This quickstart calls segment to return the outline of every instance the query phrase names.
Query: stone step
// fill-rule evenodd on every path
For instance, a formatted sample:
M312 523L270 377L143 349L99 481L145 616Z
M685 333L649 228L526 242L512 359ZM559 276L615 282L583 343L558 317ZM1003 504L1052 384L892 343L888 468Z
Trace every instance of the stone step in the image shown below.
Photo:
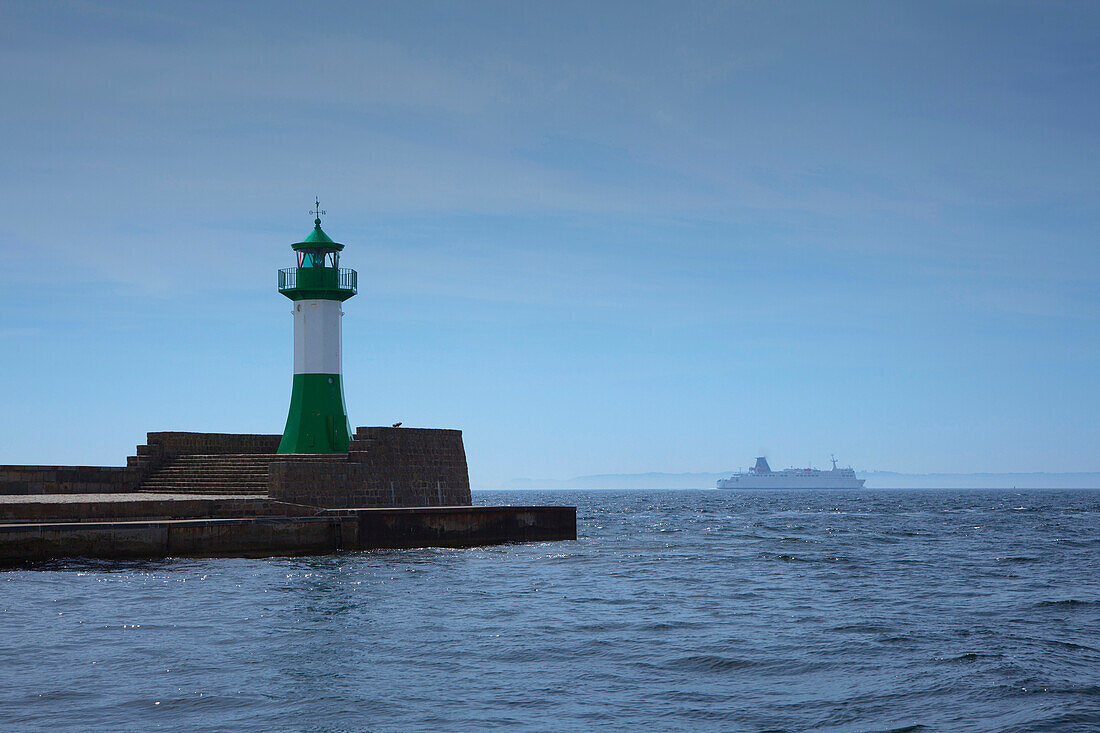
M252 480L226 479L192 480L155 479L147 481L142 484L143 487L172 485L173 486L201 485L250 486L267 486L267 480Z
M157 472L147 477L149 479L164 477L189 478L233 478L262 479L266 480L268 473L267 469L259 471L229 471L219 472L197 471L169 471Z
M268 473L264 471L262 472L246 473L242 472L218 473L194 472L196 473L177 473L173 472L157 473L146 478L146 480L168 479L175 480L267 480Z
M187 472L204 471L238 472L242 471L263 473L268 470L268 464L259 464L255 465L247 464L206 464L192 463L190 464L172 464L160 467L158 471L172 471L174 470Z
M230 476L214 477L157 476L151 477L145 480L144 484L160 482L183 483L265 483L269 479L265 476L253 477Z
M213 469L236 470L266 470L270 462L256 463L232 463L210 462L192 462L176 463L174 462L164 466L160 470L168 470L173 468L186 469L198 469L202 468Z
M249 453L245 454L185 454L177 456L173 460L209 460L213 459L242 460L254 459L259 460L288 460L303 459L307 460L328 459L338 460L346 457L346 453L289 454L263 453Z
M180 458L172 459L171 463L181 463L185 464L200 463L242 465L255 465L266 464L272 462L277 459L270 457L265 457L263 458Z
M203 464L216 465L266 465L276 460L272 458L254 459L194 459L178 458L173 460L169 463L187 465Z
M146 477L139 489L143 493L185 493L239 495L267 495L269 465L276 462L315 461L328 461L339 462L348 460L348 454L194 454L178 456L170 460Z
M191 463L189 464L170 464L159 468L158 471L168 471L172 470L187 471L222 471L235 472L239 471L262 472L267 472L269 464L207 464Z
M231 478L240 477L266 479L268 472L266 469L259 471L228 471L224 472L210 471L172 471L158 472L151 474L148 478L168 477L187 478Z
M231 486L235 485L248 486L252 486L267 485L267 478L261 479L245 480L237 478L217 479L188 479L158 478L156 479L150 479L142 483L142 487L157 485L220 485Z
M175 455L175 459L197 458L210 457L223 457L227 458L240 457L252 458L259 457L265 457L281 455L273 452L251 452L247 453L183 453Z
M171 470L193 471L200 470L235 471L267 472L269 464L205 464L197 463L179 464L173 463L157 469L162 471Z
M141 483L167 482L172 483L267 483L267 473L263 475L255 475L255 477L243 477L243 475L211 475L211 477L204 477L204 475L168 475L153 475Z
M257 463L244 463L236 462L232 463L224 462L194 462L172 463L161 467L159 470L169 470L173 469L190 470L202 469L217 470L259 470L263 471L267 470L268 466L273 463L300 463L306 461L266 461ZM337 463L333 461L321 461L327 463Z
M139 487L143 490L161 489L185 490L190 487L199 488L211 488L244 489L266 492L268 488L267 482L195 482L150 482L144 483Z
M271 454L196 454L175 457L146 477L139 490L144 493L189 493L209 495L267 495L269 465L273 462L287 459ZM338 459L346 460L346 456L340 455Z
M179 483L190 481L204 481L208 483L218 481L225 483L229 482L240 481L247 483L263 482L267 481L267 474L257 475L243 475L239 474L229 475L153 475L149 478L145 479L146 483L157 481L172 481Z
M263 491L236 489L140 489L135 493L144 494L195 494L201 496L266 496L267 492Z
M195 492L236 494L241 493L261 495L265 495L269 492L266 486L251 486L197 485L175 486L152 485L140 487L140 491L146 493L190 493Z
M145 479L147 481L157 481L161 480L170 481L245 481L250 482L261 481L265 481L269 478L267 472L253 474L235 473L219 475L198 473L193 475L183 474L163 473L150 476Z
M226 454L222 455L192 455L178 456L172 459L174 461L269 461L278 459L275 454Z
M265 466L272 462L276 459L268 458L257 460L240 460L242 459L230 460L207 459L201 460L177 459L171 461L171 464L178 465L216 465L239 466Z
M234 477L213 477L209 478L195 477L161 477L152 477L143 482L143 486L158 483L189 484L187 483L230 484L236 483L249 484L266 484L267 477L250 478Z

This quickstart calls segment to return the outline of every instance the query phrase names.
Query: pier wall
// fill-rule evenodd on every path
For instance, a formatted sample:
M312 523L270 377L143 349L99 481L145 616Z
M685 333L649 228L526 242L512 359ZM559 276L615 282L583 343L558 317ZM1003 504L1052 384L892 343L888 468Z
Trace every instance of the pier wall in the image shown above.
M12 465L0 465L0 495L39 494L97 494L122 493L133 491L140 482L141 475L134 469L119 467Z
M268 493L271 498L294 503L329 508L382 507L469 506L472 501L461 430L406 428L360 427L351 441L347 462L296 460L292 462L273 462L268 469Z
M248 516L302 516L316 513L315 509L272 500L243 497L207 497L188 495L139 494L96 495L5 497L0 502L0 523L37 523L156 520L167 519L236 518Z
M147 434L147 444L152 451L159 452L164 458L173 458L182 455L264 454L275 454L282 436L265 434L237 434L178 432L152 432Z
M576 511L574 507L472 507L330 510L311 516L285 517L260 517L108 522L0 524L0 566L30 563L74 557L112 559L200 556L254 556L320 554L336 551L436 546L459 547L515 542L567 540L576 539Z

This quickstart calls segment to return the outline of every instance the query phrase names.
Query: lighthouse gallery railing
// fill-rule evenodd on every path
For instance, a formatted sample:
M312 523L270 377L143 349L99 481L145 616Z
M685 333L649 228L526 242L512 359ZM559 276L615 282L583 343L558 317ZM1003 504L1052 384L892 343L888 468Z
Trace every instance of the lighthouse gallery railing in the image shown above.
M298 274L299 269L305 269L313 271L319 271L324 275L335 272L330 268L287 268L279 270L279 290L291 290L297 288ZM353 269L340 268L338 272L338 277L332 277L332 286L344 290L350 290L357 293L357 272Z

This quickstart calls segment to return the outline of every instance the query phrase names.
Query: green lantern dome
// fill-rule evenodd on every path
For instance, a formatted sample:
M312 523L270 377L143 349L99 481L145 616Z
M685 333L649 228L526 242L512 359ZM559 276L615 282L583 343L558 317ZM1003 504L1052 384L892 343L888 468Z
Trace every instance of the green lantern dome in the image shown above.
M322 229L320 218L314 219L314 229L310 232L308 236L301 241L292 245L292 248L296 251L316 249L320 249L328 251L343 251L344 245L333 241Z

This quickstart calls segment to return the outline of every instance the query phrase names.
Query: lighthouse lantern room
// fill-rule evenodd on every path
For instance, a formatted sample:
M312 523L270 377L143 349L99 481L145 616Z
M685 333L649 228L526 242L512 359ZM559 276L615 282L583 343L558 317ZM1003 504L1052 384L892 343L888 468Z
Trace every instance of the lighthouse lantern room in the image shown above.
M324 214L316 201L314 228L304 240L291 246L297 255L298 267L280 270L278 291L293 302L294 361L293 387L288 417L278 450L280 454L307 453L335 453L348 451L350 429L343 397L341 332L342 302L357 294L357 274L355 270L339 268L339 258L344 245L333 241L322 229L320 216Z

